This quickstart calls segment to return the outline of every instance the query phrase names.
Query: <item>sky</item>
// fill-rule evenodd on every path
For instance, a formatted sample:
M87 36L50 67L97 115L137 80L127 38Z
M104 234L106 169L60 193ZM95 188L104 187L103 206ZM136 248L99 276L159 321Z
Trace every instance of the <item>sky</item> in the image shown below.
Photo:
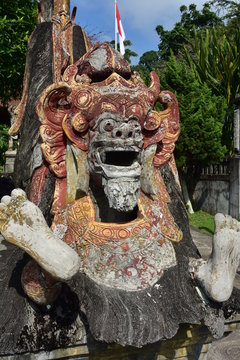
M144 52L158 49L159 38L155 30L157 25L162 25L167 30L172 29L175 23L180 20L181 14L179 9L181 5L187 5L195 3L198 9L201 9L206 0L117 0L120 15L126 38L132 42L131 50L138 54L138 58L132 58L132 64L136 64L139 58ZM71 7L77 6L77 11L76 22L83 27L88 34L97 34L100 42L111 41L114 37L115 26L114 17L114 0L71 0Z

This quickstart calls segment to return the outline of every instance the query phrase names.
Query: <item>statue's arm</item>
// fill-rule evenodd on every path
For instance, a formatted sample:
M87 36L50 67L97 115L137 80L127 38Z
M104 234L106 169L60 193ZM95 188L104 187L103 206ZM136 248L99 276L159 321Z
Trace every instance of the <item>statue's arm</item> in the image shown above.
M4 196L1 201L0 206L0 230L5 239L9 242L21 248L29 254L40 266L40 267L54 278L58 280L66 281L76 274L79 268L79 258L76 252L65 243L57 238L48 226L41 211L38 207L28 200L24 191L20 189L16 189L12 191L11 196Z
M201 287L208 297L218 302L222 302L228 300L230 297L233 289L235 276L240 262L240 222L228 215L216 214L215 217L215 233L213 237L213 243L212 252L207 262L202 259L192 259L190 262L190 271L195 279L199 282Z

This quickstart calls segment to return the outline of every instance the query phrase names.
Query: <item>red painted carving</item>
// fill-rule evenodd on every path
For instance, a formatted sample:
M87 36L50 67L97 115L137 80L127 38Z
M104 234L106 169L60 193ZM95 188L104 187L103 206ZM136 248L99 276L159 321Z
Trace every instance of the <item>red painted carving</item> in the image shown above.
M30 202L31 200L34 204L39 205L39 201L41 197L41 195L43 191L46 178L46 177L49 172L49 168L44 162L40 167L36 169L33 175L31 183L30 196Z

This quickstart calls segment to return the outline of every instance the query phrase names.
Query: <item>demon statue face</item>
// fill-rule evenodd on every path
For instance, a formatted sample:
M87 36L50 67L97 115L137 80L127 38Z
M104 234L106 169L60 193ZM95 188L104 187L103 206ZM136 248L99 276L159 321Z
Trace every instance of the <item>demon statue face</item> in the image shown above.
M143 147L143 138L139 121L133 114L128 117L125 115L108 112L103 112L96 120L96 124L93 130L90 134L90 147L88 155L88 162L91 174L93 178L98 174L102 179L102 184L109 203L109 207L121 212L126 212L131 211L137 206L137 202L140 194L140 182Z
M120 212L129 212L136 208L141 189L146 194L157 194L159 189L155 181L155 173L154 169L171 159L174 146L180 132L177 102L175 96L168 92L160 92L159 80L155 72L151 73L152 84L148 89L137 74L131 75L127 62L120 58L107 44L96 46L75 64L67 68L63 76L64 82L52 85L45 90L38 103L38 115L42 123L40 130L43 142L42 149L45 158L59 179L71 179L72 167L76 166L76 177L74 186L68 182L66 187L67 197L67 203L73 201L83 193L87 194L89 190L89 175L93 184L103 188L110 207ZM63 206L63 189L61 194L56 193L55 202L59 202L56 208ZM166 107L164 111L158 112L153 109L157 101L161 102ZM75 163L70 161L75 158Z

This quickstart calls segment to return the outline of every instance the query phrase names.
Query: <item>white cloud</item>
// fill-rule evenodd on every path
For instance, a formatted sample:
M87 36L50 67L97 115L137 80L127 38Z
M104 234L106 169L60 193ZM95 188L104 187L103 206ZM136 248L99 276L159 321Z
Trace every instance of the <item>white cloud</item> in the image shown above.
M180 20L180 13L179 9L181 5L188 5L195 2L199 9L206 0L117 0L118 5L123 25L125 27L142 32L142 33L151 32L158 24L162 24L166 28L172 28L176 21ZM72 0L71 4L78 7L78 15L80 19L85 17L85 11L89 14L93 13L93 17L95 18L97 12L99 15L99 22L101 23L104 16L105 24L113 22L114 12L114 0ZM87 22L91 23L90 17Z
M192 3L196 4L199 10L207 0L117 0L121 18L126 36L133 43L132 50L136 52L140 55L144 52L152 49L156 49L159 42L159 38L155 30L156 26L161 24L166 29L171 29L176 22L180 20L181 14L179 9L181 5L188 5ZM76 21L86 28L88 33L97 35L100 41L114 39L114 0L71 0L71 6L78 6L78 11Z
M145 1L145 0L140 1L136 0L128 1L130 0L119 0L118 2L121 13L123 24L127 22L129 26L141 32L152 31L153 28L160 24L167 28L172 28L176 21L180 21L180 13L179 9L181 5L188 5L194 2L200 9L202 5L207 0L196 0L198 1L190 0L149 0Z

